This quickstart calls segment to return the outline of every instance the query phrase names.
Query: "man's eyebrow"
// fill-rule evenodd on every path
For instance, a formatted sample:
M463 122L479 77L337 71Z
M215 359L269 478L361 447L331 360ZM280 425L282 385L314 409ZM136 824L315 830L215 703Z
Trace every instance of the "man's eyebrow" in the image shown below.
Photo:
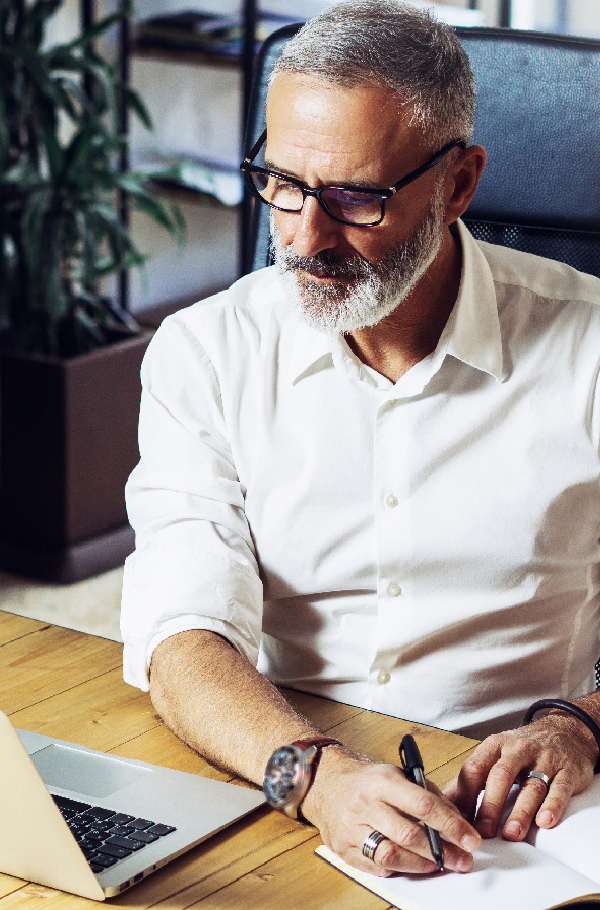
M360 178L349 182L338 181L337 183L323 184L329 186L337 186L350 189L367 190L377 190L381 189L381 184L377 184L372 181L366 180L361 180ZM304 182L298 174L288 170L281 169L272 161L265 159L264 166L267 170L273 171L284 176L292 178L302 183Z
M297 180L301 180L300 175L290 171L280 168L272 161L266 158L265 157L264 163L264 167L269 170L271 170L279 174L291 177Z

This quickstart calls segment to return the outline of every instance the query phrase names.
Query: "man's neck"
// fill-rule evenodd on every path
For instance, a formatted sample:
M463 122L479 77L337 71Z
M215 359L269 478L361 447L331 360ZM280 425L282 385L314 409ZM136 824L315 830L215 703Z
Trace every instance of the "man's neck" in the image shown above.
M412 367L434 351L458 296L462 263L461 242L446 229L443 244L435 260L407 298L399 305L395 311L375 326L353 331L346 334L347 343L360 360L394 383Z

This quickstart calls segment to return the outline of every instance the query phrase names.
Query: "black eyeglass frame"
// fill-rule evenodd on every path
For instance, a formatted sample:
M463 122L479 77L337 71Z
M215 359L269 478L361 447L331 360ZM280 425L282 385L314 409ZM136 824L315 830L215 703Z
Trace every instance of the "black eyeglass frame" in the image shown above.
M327 185L316 188L309 187L297 179L283 173L252 164L266 140L267 130L265 129L249 153L240 165L248 188L259 200L270 207L280 211L297 214L301 212L307 196L315 197L327 215L337 222L354 227L373 227L379 225L385 217L385 201L393 196L401 189L435 166L455 147L467 148L464 140L457 139L450 142L429 158L424 164L412 171L392 186L388 188L365 189L361 187L345 185ZM346 190L350 192L363 192L378 199L381 209L381 216L378 220L362 224L340 219L330 211L321 194L328 190ZM269 202L262 196L254 184L251 175L254 171L282 179L298 187L304 196L301 209L284 209Z

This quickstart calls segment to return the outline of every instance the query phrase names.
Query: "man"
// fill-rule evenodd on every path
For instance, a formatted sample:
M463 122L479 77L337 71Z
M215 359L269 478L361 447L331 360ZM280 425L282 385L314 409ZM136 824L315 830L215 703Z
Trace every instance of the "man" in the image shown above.
M473 241L459 219L470 202L485 164L484 148L470 145L474 105L473 77L453 31L396 0L365 0L328 9L289 43L276 68L268 99L266 149L255 148L244 166L257 192L272 209L276 267L244 278L227 292L168 319L152 341L144 366L140 432L141 461L128 484L128 503L138 549L126 566L123 608L126 680L151 692L153 704L177 735L212 761L260 783L270 754L284 744L319 734L284 701L273 682L473 735L488 736L443 796L432 785L426 794L394 768L372 762L335 744L325 747L301 811L334 850L359 867L377 873L434 871L428 841L416 818L443 833L447 868L468 872L481 835L494 835L509 788L520 774L526 778L502 834L520 841L533 821L548 828L558 823L571 795L589 785L599 753L587 726L561 711L514 731L528 705L541 697L571 698L598 721L600 698L589 694L597 651L599 526L597 374L600 366L599 282L563 266ZM486 787L473 828L476 797Z

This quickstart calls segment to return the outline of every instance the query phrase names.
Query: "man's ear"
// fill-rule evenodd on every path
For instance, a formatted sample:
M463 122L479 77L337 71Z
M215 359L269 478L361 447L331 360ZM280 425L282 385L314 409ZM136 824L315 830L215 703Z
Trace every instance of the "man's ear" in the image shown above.
M446 177L446 195L445 216L444 221L448 225L456 221L466 210L475 192L486 163L487 154L485 148L480 145L472 145L465 149L460 149L454 160L448 169Z

